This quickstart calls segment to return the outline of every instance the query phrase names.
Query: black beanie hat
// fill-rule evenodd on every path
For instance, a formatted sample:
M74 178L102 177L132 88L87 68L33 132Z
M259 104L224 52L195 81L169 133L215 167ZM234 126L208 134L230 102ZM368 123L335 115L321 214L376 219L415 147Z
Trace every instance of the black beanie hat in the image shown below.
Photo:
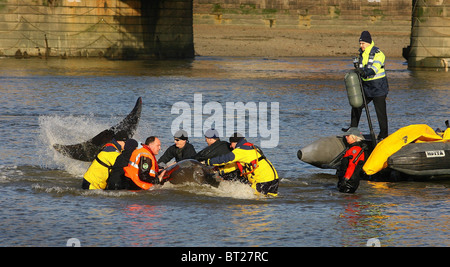
M174 134L174 138L177 139L184 140L188 140L188 133L185 131L181 129L179 130Z
M244 139L244 135L243 137L240 133L234 133L231 137L230 135L229 142L231 143L236 142L236 143L243 139Z
M372 39L370 33L367 31L363 31L361 34L360 39L359 37L359 41L362 41L370 44L372 43Z
M117 132L116 131L114 138L117 141L127 141L129 139L128 136L128 132L124 130L122 130Z
M124 149L125 150L132 151L136 149L138 146L138 142L134 139L129 139L125 142Z

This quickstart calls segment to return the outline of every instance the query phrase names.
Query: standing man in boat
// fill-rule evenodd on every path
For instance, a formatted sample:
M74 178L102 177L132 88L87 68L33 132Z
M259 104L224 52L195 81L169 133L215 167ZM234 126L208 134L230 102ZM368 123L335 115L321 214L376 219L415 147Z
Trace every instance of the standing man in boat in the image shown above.
M246 177L250 183L252 188L256 190L256 192L269 196L277 196L278 191L279 179L277 172L272 164L265 156L260 148L249 142L241 135L238 133L234 133L230 138L230 145L233 151L224 155L212 158L206 161L206 165L213 166L219 166L235 162L239 168L242 176Z
M388 136L388 121L386 107L386 98L389 90L387 77L385 71L385 55L379 48L375 46L370 33L367 31L363 31L359 39L360 46L359 53L359 57L355 58L354 62L356 70L360 74L364 91L366 97L367 103L373 101L375 108L379 125L380 132L377 138L378 140L382 140ZM358 127L363 107L357 108L352 108L351 115L351 123L350 127ZM347 131L350 128L343 128L343 131Z
M337 173L338 178L339 178L337 186L339 191L345 193L354 193L357 189L359 187L361 171L365 161L365 151L366 146L361 142L365 139L359 129L355 127L351 127L344 135L345 138L349 146L341 161L341 163Z

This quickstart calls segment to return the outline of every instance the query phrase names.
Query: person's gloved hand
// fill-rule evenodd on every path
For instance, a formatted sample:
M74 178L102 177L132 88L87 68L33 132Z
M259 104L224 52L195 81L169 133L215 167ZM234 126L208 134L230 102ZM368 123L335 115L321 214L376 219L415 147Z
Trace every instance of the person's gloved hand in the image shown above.
M361 77L366 78L370 76L375 75L375 71L371 68L365 68L363 69L357 69L357 70Z

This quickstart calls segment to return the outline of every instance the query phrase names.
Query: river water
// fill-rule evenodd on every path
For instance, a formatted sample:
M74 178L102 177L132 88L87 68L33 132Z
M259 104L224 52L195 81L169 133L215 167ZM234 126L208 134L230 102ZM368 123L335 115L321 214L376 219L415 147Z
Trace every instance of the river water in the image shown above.
M0 152L0 246L65 246L68 238L76 238L85 246L364 246L369 238L377 238L383 246L450 246L449 180L386 182L363 181L355 194L341 194L335 188L337 180L333 171L319 169L299 161L296 156L297 150L320 137L334 135L349 123L350 111L342 77L352 66L350 58L232 58L199 57L191 61L110 61L97 59L39 60L0 59L0 134L2 141ZM204 139L193 132L207 126L212 116L204 111L211 105L224 108L218 115L226 114L227 103L255 103L260 121L268 124L265 128L247 116L246 128L260 128L258 133L247 139L256 144L268 139L267 130L271 130L271 140L264 150L282 178L277 198L257 197L246 185L230 182L222 183L218 188L202 185L166 185L151 191L140 192L118 191L84 191L80 189L82 176L90 164L63 157L52 149L54 143L72 144L84 141L115 124L129 113L140 95L143 99L143 112L135 137L140 143L149 135L160 136L163 150L173 143L171 127L180 117L181 111L173 112L176 103L192 108L191 142L198 151L206 145ZM390 87L388 111L391 132L409 124L424 123L434 128L444 128L444 121L450 118L450 73L431 71L409 71L402 59L390 59L387 63ZM379 130L372 104L371 112L376 134ZM368 133L367 121L363 116L360 129ZM235 130L223 123L223 132ZM262 104L267 103L266 118Z

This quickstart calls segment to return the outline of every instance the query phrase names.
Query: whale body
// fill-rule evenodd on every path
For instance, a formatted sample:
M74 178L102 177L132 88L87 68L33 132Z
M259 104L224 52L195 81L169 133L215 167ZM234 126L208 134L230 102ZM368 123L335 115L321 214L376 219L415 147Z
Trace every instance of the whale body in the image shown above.
M187 159L179 162L171 166L166 169L166 173L163 179L173 184L193 183L202 184L208 184L216 187L220 184L220 179L216 174L211 167L206 166L202 164L198 161L193 159Z

